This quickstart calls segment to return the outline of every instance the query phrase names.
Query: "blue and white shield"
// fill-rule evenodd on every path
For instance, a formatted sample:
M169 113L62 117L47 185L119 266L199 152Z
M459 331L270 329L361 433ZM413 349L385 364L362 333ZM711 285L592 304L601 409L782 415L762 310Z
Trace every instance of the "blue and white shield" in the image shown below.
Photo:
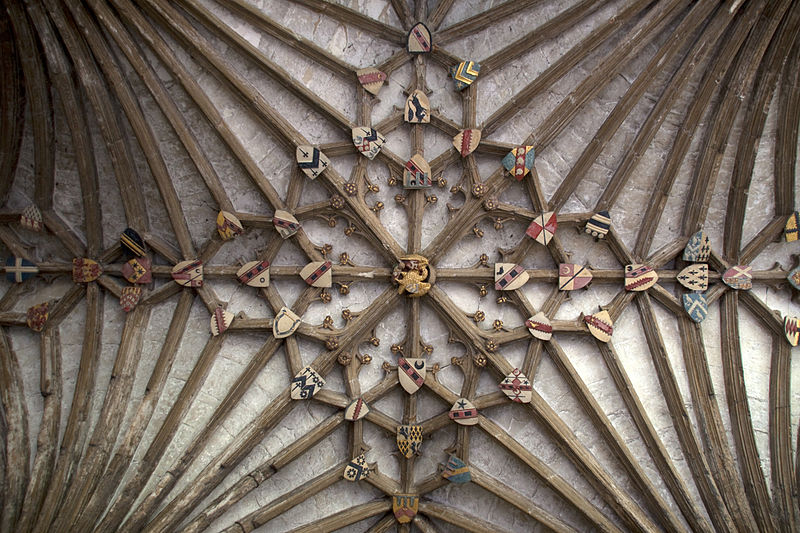
M453 483L461 484L471 481L471 474L468 465L459 458L454 455L451 455L442 473L442 477Z
M702 263L707 262L710 255L711 250L709 238L701 229L690 238L684 250L683 257L684 261Z
M699 323L705 319L708 313L707 301L702 293L689 293L683 295L683 304L685 309L692 320Z

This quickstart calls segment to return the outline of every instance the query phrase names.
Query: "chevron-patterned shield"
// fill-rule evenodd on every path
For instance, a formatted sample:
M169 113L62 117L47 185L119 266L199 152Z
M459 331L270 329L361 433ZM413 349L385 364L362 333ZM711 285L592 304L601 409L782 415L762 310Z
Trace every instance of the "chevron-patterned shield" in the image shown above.
M432 43L431 32L424 23L419 22L410 29L407 38L407 51L410 53L426 53L431 51L432 47Z
M787 316L784 319L784 328L787 340L793 346L797 346L800 339L800 318Z
M610 228L611 220L608 211L601 211L596 213L590 217L585 226L584 232L598 239L603 239L607 234Z
M302 400L311 398L324 386L325 381L311 366L306 366L292 379L290 390L290 395L293 400Z
M480 70L480 64L472 61L464 61L450 68L450 73L453 78L456 90L459 91L463 90L474 82L478 75Z
M146 253L144 240L142 238L135 230L129 227L122 232L120 236L120 244L123 254L129 257L141 257Z
M5 265L6 279L10 282L20 283L36 275L39 271L38 267L33 263L23 258L11 256L13 257L7 257Z
M49 302L45 302L40 304L37 304L29 308L26 313L26 322L28 327L33 331L38 332L42 331L49 317Z
M213 336L217 336L224 332L229 328L233 321L235 316L232 312L226 310L221 307L217 307L212 315L210 319L210 328Z
M327 156L318 149L318 148L306 145L297 146L296 153L296 158L298 165L305 174L311 179L315 179L330 166L330 161Z
M404 109L404 118L407 123L418 124L430 123L430 103L428 98L424 91L417 89L410 94L406 101Z
M465 157L474 151L477 147L481 138L481 130L477 129L463 129L453 138L453 145L457 151L459 151L462 157Z
M642 264L630 264L625 266L625 287L626 291L644 291L653 286L658 280L658 274L649 266Z
M332 265L331 261L320 261L318 262L312 262L308 264L300 271L300 275L308 285L321 288L328 288L332 286L332 273L331 269Z
M449 411L449 418L461 425L470 426L478 424L478 411L472 403L465 398L458 398Z
M419 498L417 495L405 494L399 494L397 495L393 495L393 513L397 522L402 524L411 522L417 514L419 505Z
M594 337L602 342L608 342L613 334L613 322L610 315L605 309L599 312L591 315L584 316L584 320L587 325L590 332Z
M791 271L787 277L787 279L789 282L795 289L800 290L800 266Z
M471 473L468 465L455 455L450 455L449 459L442 472L442 477L453 483L461 484L462 483L466 483L471 481Z
M297 315L288 308L283 306L276 315L273 322L273 336L277 339L279 339L287 337L294 333L299 326L301 321L299 316Z
M495 263L495 270L494 274L495 284L495 289L502 291L520 289L529 279L529 275L522 266L512 263Z
M733 289L738 290L748 290L752 288L752 267L744 265L736 265L727 270L722 277L724 283Z
M797 241L800 236L799 233L800 229L800 213L795 210L788 218L785 225L784 231L785 241L790 242Z
M526 236L527 235L543 245L547 245L552 239L557 229L557 217L555 212L547 212L537 215L532 221L526 231Z
M199 260L189 260L180 262L173 267L171 274L174 281L181 286L192 287L201 287L203 284L203 263Z
M531 383L525 375L516 367L512 372L508 374L504 380L499 384L499 388L513 401L519 403L529 403L532 399L532 387Z
M136 306L140 299L143 291L141 287L127 286L122 289L120 299L120 305L125 312L129 312Z
M133 258L122 265L121 272L124 278L131 283L146 284L152 282L151 260L146 256Z
M429 164L420 154L415 154L405 165L403 177L403 186L407 189L418 189L429 188L432 186L431 171Z
M702 264L693 264L686 267L680 271L676 278L680 284L690 290L705 291L708 287L708 265L704 263Z
M224 240L229 240L234 238L234 237L243 233L243 227L239 219L232 213L223 210L218 213L216 220L216 226L220 237Z
M266 260L262 261L253 261L245 263L237 272L237 278L239 282L252 287L265 287L269 286L269 261Z
M359 82L365 90L372 94L377 96L384 83L388 76L383 72L375 68L370 67L355 71Z
M565 291L568 290L576 290L587 286L591 281L593 276L590 269L584 266L568 263L563 263L559 265L559 290Z
M345 410L344 416L346 420L356 421L361 419L368 414L370 410L366 402L362 398L358 398L349 404Z
M533 337L545 341L552 339L553 328L551 323L547 316L541 311L536 314L525 321L525 324Z
M692 320L699 323L705 319L708 313L707 301L702 293L688 293L683 295L682 299L684 308Z
M410 458L420 451L422 439L422 425L401 425L397 427L397 432L396 439L398 448L405 458Z
M96 280L103 272L102 267L94 260L86 258L73 258L73 264L72 275L74 283L88 283Z
M684 261L702 263L707 262L710 255L711 250L709 238L701 229L690 238L684 250L683 257Z
M535 157L534 148L531 146L518 146L506 155L502 161L504 167L516 180L521 181L530 171L534 165Z
M365 455L362 453L350 461L345 467L343 474L343 478L351 482L355 482L365 478L369 475L369 468L366 461Z
M43 219L41 211L34 205L30 205L24 209L20 217L20 223L22 226L34 231L41 231L43 227Z
M419 358L409 358L399 357L398 362L398 375L400 384L409 394L413 394L421 387L424 382L426 374L426 363L425 359Z
M367 158L371 160L377 155L386 141L385 137L373 128L364 126L359 126L351 130L353 142L358 151Z
M293 235L302 227L295 217L286 211L282 210L276 210L273 217L273 223L275 228L283 239L287 239Z

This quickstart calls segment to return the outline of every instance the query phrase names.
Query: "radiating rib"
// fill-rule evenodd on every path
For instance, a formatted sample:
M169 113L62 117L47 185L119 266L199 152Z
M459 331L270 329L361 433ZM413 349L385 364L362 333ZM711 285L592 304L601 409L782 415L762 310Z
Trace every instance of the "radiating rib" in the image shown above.
M772 354L769 383L769 433L772 500L775 506L777 530L788 533L798 530L795 514L796 496L796 484L793 476L794 464L792 452L790 405L791 383L791 347L780 334L772 334Z

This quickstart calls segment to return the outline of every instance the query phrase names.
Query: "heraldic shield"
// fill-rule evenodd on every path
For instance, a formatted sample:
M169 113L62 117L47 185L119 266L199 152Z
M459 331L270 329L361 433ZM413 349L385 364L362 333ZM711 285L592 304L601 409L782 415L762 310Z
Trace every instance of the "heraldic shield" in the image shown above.
M301 321L299 316L286 307L280 309L273 322L273 336L277 339L279 339L287 337L294 333L299 326Z
M410 458L420 451L422 439L422 426L418 425L402 425L397 427L397 444L400 451L406 458Z
M350 461L345 467L343 474L343 478L353 482L358 481L367 477L369 473L369 468L366 461L365 455L362 453Z
M401 495L393 495L393 512L398 523L410 523L418 512L419 498L415 495L403 494Z
M422 385L425 379L426 373L426 363L424 359L418 358L408 358L400 357L398 361L398 371L399 381L403 388L410 394L416 392Z

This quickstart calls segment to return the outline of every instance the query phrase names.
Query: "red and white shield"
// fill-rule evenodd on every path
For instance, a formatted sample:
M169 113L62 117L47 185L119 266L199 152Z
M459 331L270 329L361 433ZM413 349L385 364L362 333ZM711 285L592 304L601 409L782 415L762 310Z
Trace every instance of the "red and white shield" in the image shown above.
M527 235L543 245L547 245L553 237L557 228L557 217L555 212L547 212L536 216L527 228L526 233Z
M545 341L552 339L553 328L551 323L547 316L541 311L526 320L525 324L531 334L536 338Z
M658 280L658 274L649 266L642 264L630 264L625 266L625 289L628 291L643 291L653 286Z
M425 359L419 358L408 358L400 357L398 360L398 374L400 383L405 390L410 394L416 392L422 385L425 379L426 373L426 364Z
M30 329L36 332L42 331L49 317L49 302L46 302L34 305L27 310L26 319L27 324Z
M120 299L120 305L125 312L129 312L136 306L140 299L142 294L142 290L141 287L129 287L131 286L122 288Z
M463 129L453 138L453 145L457 151L461 154L462 157L465 157L472 153L477 147L481 138L481 130L475 129Z
M593 276L590 269L581 265L566 263L559 264L559 290L576 290L587 286L591 281Z
M130 260L123 264L121 271L124 278L131 283L146 284L152 282L151 261L147 256L130 259Z
M183 261L175 265L172 270L172 276L175 282L182 286L191 287L199 287L203 285L203 265L201 261L197 260L189 260L187 261Z
M532 384L528 379L519 369L515 368L512 372L508 374L504 380L499 384L499 388L513 401L519 403L529 403L532 399Z
M584 320L587 325L590 332L593 336L602 342L607 342L610 340L613 333L613 322L610 315L607 310L603 310L592 315L584 316Z
M752 288L752 269L750 266L736 265L727 270L722 277L723 282L730 287L736 290L748 290Z

